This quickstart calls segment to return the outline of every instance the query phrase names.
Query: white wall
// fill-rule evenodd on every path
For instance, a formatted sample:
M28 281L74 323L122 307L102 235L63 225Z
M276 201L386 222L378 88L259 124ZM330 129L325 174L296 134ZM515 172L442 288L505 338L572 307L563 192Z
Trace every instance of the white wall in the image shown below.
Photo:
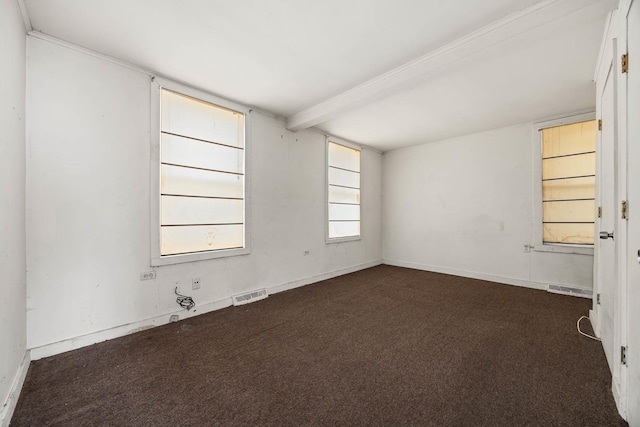
M539 287L552 283L592 289L593 256L539 252L524 253L522 246L533 243L533 165L532 126L527 124L484 132L433 143L391 151L384 154L383 170L383 259L388 263L508 283Z
M6 402L22 361L25 355L26 329L25 300L26 296L25 273L25 66L25 30L18 5L16 1L1 0L0 5L0 422L2 422L2 405Z
M363 237L361 241L326 245L324 239L325 148L323 136L310 131L293 134L286 131L283 122L252 112L251 227L252 231L251 254L247 255L157 268L157 280L139 281L139 273L150 270L149 151L150 80L146 75L46 41L28 37L28 111L30 119L27 164L28 347L32 348L140 321L180 310L173 295L173 280L180 280L188 288L192 277L201 277L202 289L189 292L199 305L215 302L246 290L311 281L324 274L379 261L381 257L381 155L373 151L363 150L362 163Z

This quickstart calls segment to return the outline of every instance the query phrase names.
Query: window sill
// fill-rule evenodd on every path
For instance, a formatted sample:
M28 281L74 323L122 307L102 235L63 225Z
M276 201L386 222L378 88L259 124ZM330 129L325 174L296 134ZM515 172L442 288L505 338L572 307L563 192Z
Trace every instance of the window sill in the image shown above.
M353 237L333 238L325 238L326 244L336 243L349 242L354 241L358 241L362 240L361 236L353 236Z
M201 261L205 260L237 256L246 255L250 254L250 248L239 248L237 249L219 250L215 251L195 253L191 254L174 255L151 258L151 266L155 267L158 266L172 265L176 264Z
M594 252L593 246L586 246L566 244L537 244L533 249L533 251L538 252L562 253L567 254L573 254L582 255L593 256Z

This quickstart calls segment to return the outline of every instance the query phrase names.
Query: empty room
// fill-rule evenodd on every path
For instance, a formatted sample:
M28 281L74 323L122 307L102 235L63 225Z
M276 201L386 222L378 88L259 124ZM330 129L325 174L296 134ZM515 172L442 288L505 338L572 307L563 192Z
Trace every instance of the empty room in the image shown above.
M640 5L638 0L507 0L465 1L407 0L246 0L0 0L0 426L405 425L436 426L640 426Z

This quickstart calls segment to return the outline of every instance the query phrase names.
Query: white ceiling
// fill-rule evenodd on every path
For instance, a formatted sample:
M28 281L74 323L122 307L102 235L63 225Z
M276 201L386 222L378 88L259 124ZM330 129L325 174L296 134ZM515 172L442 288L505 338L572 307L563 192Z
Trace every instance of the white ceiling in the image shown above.
M34 30L160 73L247 105L253 106L284 116L289 116L330 98L491 23L540 2L536 0L447 1L435 0L244 0L112 0L99 2L82 0L25 0ZM589 108L595 105L594 88L590 82L595 65L606 12L595 13L571 15L549 25L533 30L442 70L424 82L344 114L317 126L338 136L385 150Z
M510 40L500 45L445 68L424 83L348 113L317 126L325 131L355 141L363 141L383 151L472 133L591 109L595 110L595 85L592 81L604 25L604 16L596 16L589 19L566 19L549 24Z

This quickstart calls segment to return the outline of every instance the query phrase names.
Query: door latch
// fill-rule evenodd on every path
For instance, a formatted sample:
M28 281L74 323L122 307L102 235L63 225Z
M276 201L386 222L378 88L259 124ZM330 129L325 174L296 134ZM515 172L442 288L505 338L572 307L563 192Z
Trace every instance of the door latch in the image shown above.
M599 234L599 238L605 240L609 238L614 239L614 234L613 232L601 231Z

